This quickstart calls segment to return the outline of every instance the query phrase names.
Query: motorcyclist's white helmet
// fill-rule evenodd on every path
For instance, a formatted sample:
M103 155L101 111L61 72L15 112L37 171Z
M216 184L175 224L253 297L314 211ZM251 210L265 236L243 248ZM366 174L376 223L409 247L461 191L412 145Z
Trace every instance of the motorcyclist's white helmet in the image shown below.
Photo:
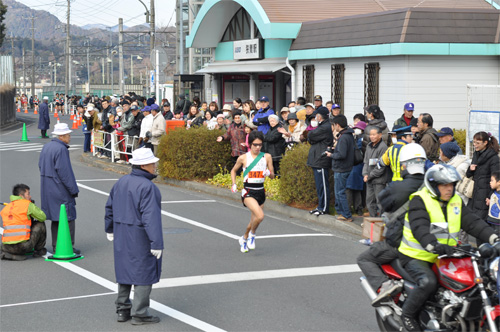
M401 164L405 163L405 170L410 174L425 174L425 165L426 155L425 151L422 146L416 143L410 143L401 148L400 156L399 160Z
M443 164L437 164L428 169L425 175L424 179L424 183L426 187L429 191L432 197L439 198L441 195L438 188L438 184L446 184L453 183L455 186L457 182L461 180L461 177L457 171L454 166Z

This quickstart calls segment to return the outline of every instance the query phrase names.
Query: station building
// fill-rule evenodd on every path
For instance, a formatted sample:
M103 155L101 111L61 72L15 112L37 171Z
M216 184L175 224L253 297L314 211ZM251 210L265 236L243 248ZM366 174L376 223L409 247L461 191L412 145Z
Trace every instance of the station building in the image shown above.
M426 112L433 115L436 127L465 128L467 109L467 84L500 85L500 6L485 0L408 0L404 1L384 0L206 0L200 9L186 41L186 47L212 48L214 52L213 60L195 73L206 75L204 100L218 100L219 105L230 103L236 97L255 100L262 95L268 96L275 111L301 95L311 102L314 95L322 95L324 104L329 99L340 105L343 113L351 120L354 114L363 112L363 106L378 104L384 112L389 126L402 115L403 105L408 102L415 103L415 115Z

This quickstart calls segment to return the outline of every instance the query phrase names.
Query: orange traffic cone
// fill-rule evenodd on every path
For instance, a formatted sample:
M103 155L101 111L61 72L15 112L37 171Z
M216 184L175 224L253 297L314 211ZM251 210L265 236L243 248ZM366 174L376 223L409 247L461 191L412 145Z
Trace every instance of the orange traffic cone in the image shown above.
M60 119L58 117L57 119L57 124L59 124L60 123Z
M35 106L34 110L34 114L37 115L38 114L37 109L38 111L38 106Z
M71 112L70 120L72 120L76 117L75 116L74 112Z
M76 118L73 119L73 124L71 129L78 129L78 126Z
M78 126L81 126L82 124L82 115L78 113Z
M54 112L54 117L56 118L60 117L58 115L57 107Z
M21 112L21 108L19 104L18 103L17 112Z

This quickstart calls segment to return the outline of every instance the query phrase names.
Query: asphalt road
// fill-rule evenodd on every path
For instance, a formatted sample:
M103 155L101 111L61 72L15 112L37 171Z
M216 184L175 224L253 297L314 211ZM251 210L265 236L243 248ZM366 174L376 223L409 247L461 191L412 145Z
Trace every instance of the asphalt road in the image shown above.
M80 187L80 193L77 199L76 245L86 258L70 263L57 263L31 258L22 262L0 261L0 331L195 331L377 331L374 312L359 285L360 272L355 262L356 256L366 248L350 235L341 233L330 228L268 212L257 233L256 250L242 255L237 241L249 220L249 212L239 202L165 185L158 185L162 194L164 244L162 280L154 286L151 297L151 312L161 318L160 324L139 327L124 323L117 323L114 304L116 296L112 243L106 240L104 229L104 206L111 187L121 175L84 165L78 160L82 152L83 136L80 128L73 133L70 152L74 171ZM18 114L18 119L26 121L30 142L17 144L21 137L20 125L0 129L0 201L8 201L12 186L20 182L29 184L33 198L40 203L40 187L38 160L41 146L48 141L40 139L35 115ZM63 120L69 122L68 115Z

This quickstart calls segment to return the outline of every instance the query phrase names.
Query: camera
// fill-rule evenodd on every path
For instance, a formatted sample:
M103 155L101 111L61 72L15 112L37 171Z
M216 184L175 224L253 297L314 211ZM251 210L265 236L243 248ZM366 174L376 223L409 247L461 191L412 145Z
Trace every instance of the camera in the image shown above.
M327 153L332 153L332 149L331 147L327 147L326 151L324 151L321 155L322 157L327 155Z

